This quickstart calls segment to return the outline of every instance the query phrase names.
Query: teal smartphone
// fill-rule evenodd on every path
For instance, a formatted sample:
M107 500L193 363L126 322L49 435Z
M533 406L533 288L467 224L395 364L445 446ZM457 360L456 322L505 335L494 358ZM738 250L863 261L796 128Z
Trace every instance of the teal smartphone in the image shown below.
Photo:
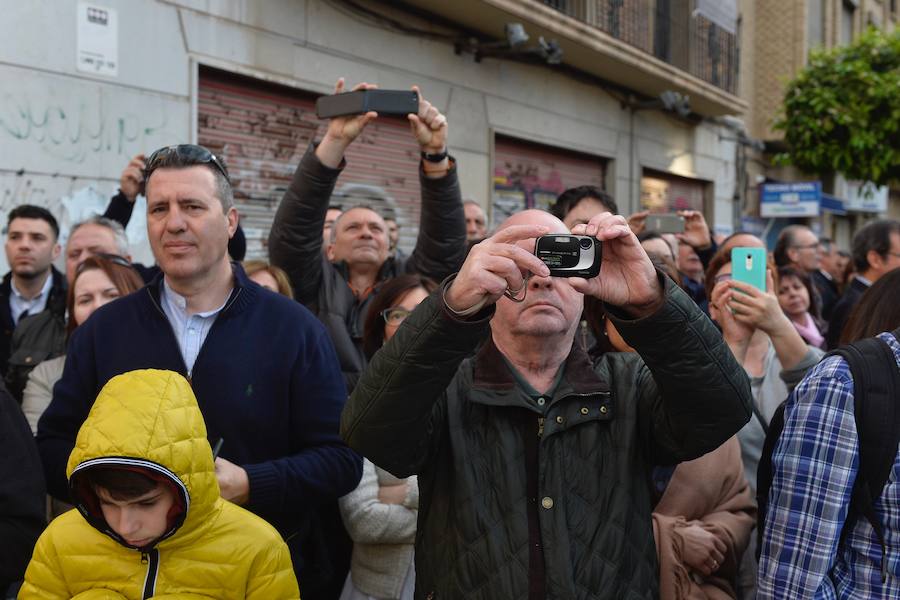
M766 271L767 267L766 252L764 248L736 247L731 250L732 266L732 279L746 283L755 287L761 291L765 292L766 288Z

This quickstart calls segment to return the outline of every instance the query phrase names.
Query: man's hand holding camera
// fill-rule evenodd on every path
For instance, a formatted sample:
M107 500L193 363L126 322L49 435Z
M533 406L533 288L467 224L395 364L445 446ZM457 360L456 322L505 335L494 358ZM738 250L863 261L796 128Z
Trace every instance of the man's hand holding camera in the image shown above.
M532 273L545 278L550 274L548 267L532 253L516 243L534 239L549 232L548 227L537 225L518 225L505 228L473 247L457 276L445 295L445 301L450 309L460 314L469 314L495 302L508 290L515 291L523 289L527 282L527 274Z
M589 280L574 278L570 280L573 287L583 294L593 296L612 305L621 307L635 317L646 316L656 311L663 302L662 288L652 263L624 217L606 212L595 216L586 224L575 225L572 234L592 236L604 244L600 276Z
M540 277L551 276L548 267L527 248L535 237L551 233L545 225L515 225L500 230L494 235L473 247L462 268L445 295L445 301L450 309L459 314L468 315L496 301L507 291L515 295L525 287L530 273ZM662 288L652 263L622 216L603 213L591 219L589 223L576 226L571 233L594 237L604 245L600 276L588 280L577 277L568 278L574 290L621 307L637 318L651 314L663 303Z

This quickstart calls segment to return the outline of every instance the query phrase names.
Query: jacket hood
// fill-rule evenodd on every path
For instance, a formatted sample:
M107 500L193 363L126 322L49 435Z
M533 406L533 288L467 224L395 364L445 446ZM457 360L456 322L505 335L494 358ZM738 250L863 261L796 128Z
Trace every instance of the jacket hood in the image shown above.
M113 467L139 471L168 486L176 492L176 505L170 515L169 528L163 536L147 546L152 547L176 535L178 540L197 534L221 498L215 473L212 452L207 437L206 427L195 397L187 381L177 372L158 370L138 370L115 376L103 387L79 432L67 466L70 488L79 510L91 525L123 545L127 545L108 525L103 517L96 495L80 476L94 467Z

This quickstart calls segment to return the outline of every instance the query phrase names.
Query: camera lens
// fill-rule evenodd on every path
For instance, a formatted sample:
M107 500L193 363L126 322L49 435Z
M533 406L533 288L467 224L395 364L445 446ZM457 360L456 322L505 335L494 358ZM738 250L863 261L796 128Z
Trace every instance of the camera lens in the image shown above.
M586 250L591 248L592 244L592 240L590 239L580 239L580 247Z

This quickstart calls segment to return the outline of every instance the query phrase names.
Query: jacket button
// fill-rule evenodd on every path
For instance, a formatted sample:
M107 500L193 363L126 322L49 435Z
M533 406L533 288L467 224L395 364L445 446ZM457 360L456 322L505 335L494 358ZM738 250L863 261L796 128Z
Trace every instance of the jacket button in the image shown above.
M538 405L543 406L544 406L546 401L544 397L539 397L536 402L537 402Z
M589 409L585 407L581 407L580 411L582 415L586 415L589 413Z
M552 508L554 503L552 498L548 497L544 497L541 502L542 506L546 509L550 509Z
M604 414L606 414L608 411L607 407L605 405L600 407L600 412Z
M561 424L564 422L564 418L561 416L557 416L556 418L556 422L560 424Z
M30 364L32 361L33 360L31 356L27 356L29 357L26 357L24 362L27 364Z

